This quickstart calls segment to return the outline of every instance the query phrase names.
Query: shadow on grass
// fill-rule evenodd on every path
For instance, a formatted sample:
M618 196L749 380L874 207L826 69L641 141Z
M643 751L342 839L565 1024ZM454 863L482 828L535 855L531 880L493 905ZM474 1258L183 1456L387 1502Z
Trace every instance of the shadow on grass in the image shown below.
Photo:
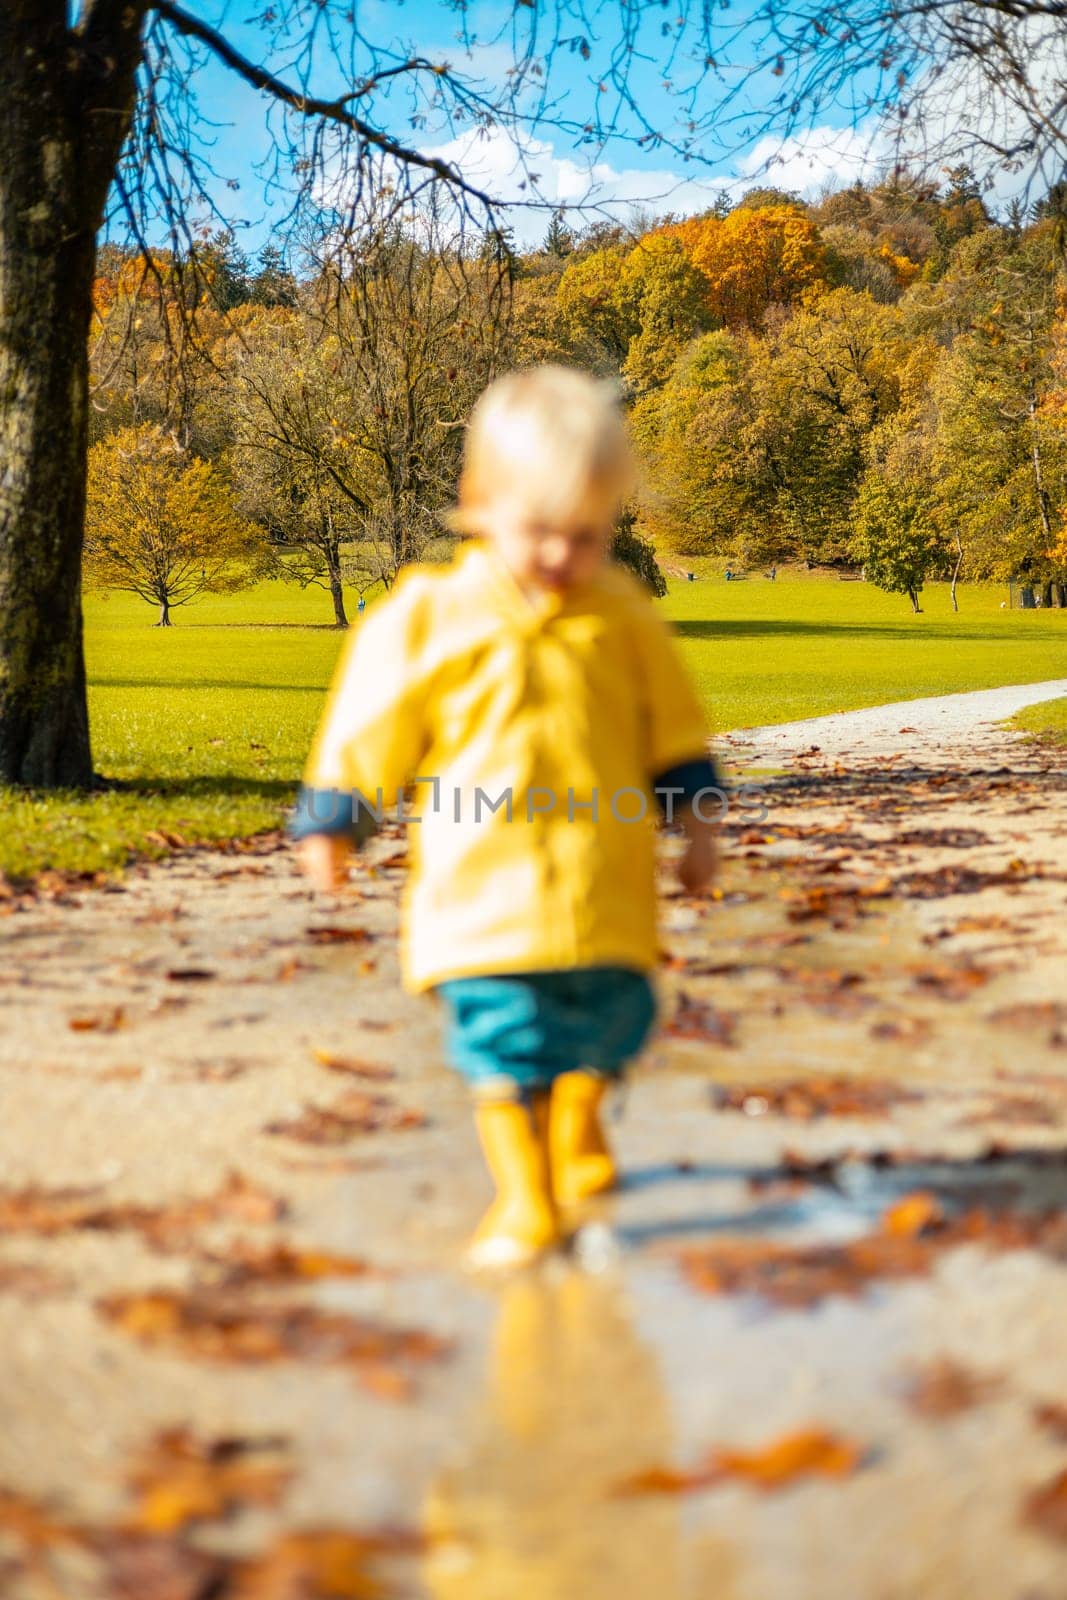
M90 688L159 689L177 689L186 691L209 690L250 690L271 692L282 691L291 691L324 695L328 685L322 682L312 684L278 683L260 680L252 682L233 679L204 679L194 678L171 680L155 678L137 680L103 677L89 677Z
M701 639L782 637L883 638L899 641L911 618L903 616L899 622L878 624L718 618L705 620L675 619L670 623L674 633L683 638ZM954 625L950 618L924 624L921 633L912 636L927 641L974 641L1000 645L1005 639L977 623L961 627ZM1012 640L1025 637L1026 641L1062 641L1067 627L1066 620L1062 626L1044 624L1039 628L1031 628L1026 635L1007 635Z
M94 793L128 795L144 798L193 799L217 796L229 799L253 798L280 804L292 804L298 785L297 780L263 779L224 773L177 778L147 776L134 779L117 779L104 776L102 787Z

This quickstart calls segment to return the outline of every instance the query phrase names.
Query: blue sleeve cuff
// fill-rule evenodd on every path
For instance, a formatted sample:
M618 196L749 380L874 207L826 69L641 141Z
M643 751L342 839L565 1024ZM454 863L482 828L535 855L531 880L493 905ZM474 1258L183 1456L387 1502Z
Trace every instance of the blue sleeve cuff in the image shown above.
M715 789L725 796L727 792L725 780L716 762L710 757L704 756L680 763L657 774L653 780L653 787L662 812L671 818L675 809L689 805L695 796L705 790Z
M334 789L320 789L302 785L298 791L294 812L287 825L288 836L297 841L313 835L344 836L357 845L378 832L378 821L373 810L358 793Z

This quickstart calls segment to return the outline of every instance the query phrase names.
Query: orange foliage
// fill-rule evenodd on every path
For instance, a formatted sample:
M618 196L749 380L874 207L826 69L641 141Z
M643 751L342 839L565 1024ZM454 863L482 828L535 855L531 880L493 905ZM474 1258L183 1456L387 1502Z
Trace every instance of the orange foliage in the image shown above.
M674 224L663 231L678 237L691 261L703 272L709 284L709 308L713 316L728 327L759 327L770 305L796 303L806 294L827 284L825 252L817 226L796 207L783 205L754 210L740 208L722 219L709 215Z

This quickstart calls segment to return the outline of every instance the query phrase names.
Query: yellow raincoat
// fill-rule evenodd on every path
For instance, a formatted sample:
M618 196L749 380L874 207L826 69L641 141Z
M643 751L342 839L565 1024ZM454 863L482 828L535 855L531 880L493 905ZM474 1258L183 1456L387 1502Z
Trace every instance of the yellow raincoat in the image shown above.
M658 961L654 872L655 780L674 767L706 757L706 718L665 625L636 577L612 562L592 582L530 601L489 542L475 539L462 544L450 566L411 568L347 638L304 775L305 790L353 792L397 815L398 790L416 780L408 834L411 865L402 907L401 964L404 986L414 993L454 977L611 964L650 970Z

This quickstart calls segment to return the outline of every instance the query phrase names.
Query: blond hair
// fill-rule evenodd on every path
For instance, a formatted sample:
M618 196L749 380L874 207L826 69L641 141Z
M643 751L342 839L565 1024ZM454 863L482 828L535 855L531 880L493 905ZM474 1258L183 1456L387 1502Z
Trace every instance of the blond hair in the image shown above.
M636 483L635 464L615 385L558 365L545 365L497 379L479 398L468 424L457 506L447 519L456 530L473 534L491 533L491 507L502 499L516 502L550 524L588 517L610 524Z

